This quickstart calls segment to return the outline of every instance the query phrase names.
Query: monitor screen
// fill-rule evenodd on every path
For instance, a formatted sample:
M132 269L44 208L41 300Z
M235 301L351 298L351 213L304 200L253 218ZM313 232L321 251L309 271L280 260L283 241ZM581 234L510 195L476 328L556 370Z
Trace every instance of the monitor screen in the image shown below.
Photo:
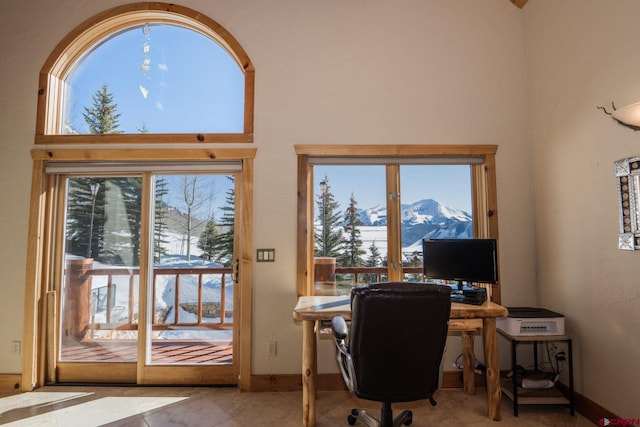
M423 239L423 264L424 274L427 279L453 280L461 282L498 283L497 254L496 239Z

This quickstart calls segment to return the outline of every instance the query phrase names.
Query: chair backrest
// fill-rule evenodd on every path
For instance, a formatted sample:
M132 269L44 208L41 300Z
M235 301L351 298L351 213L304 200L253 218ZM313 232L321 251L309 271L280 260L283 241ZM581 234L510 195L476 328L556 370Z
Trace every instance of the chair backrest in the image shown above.
M438 388L439 370L447 336L451 302L450 287L410 282L385 282L363 287L354 288L352 292L352 320L348 347L353 360L357 382L356 396L370 400L396 402L429 399Z

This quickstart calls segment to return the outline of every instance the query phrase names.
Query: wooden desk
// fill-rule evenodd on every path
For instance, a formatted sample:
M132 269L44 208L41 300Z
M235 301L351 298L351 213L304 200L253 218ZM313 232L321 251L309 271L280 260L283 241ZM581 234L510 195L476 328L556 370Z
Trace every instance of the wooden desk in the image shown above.
M344 316L347 320L351 318L350 296L304 296L299 298L293 313L294 320L302 321L303 332L302 353L303 422L304 427L315 427L316 415L315 401L316 397L317 357L316 322L332 319L336 315ZM498 355L496 329L496 317L506 317L509 312L506 308L491 302L486 302L480 306L457 303L452 303L450 320L469 319L482 319L483 325L482 329L486 370L488 418L497 421L501 419L501 404L500 369Z

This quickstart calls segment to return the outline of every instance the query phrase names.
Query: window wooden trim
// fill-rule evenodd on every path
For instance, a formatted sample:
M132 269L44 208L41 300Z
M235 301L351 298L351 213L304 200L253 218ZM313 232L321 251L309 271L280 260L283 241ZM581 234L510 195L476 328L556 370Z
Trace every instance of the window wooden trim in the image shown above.
M239 314L238 325L234 330L234 334L239 334L237 355L239 359L234 377L238 378L239 389L246 391L251 389L251 363L253 255L253 189L255 148L222 148L218 149L112 149L34 149L31 153L33 165L29 217L23 334L22 391L29 391L48 382L51 366L45 366L45 349L55 342L56 311L50 302L54 300L50 288L53 278L51 273L53 260L50 255L55 244L55 235L61 233L61 226L56 230L52 219L56 209L62 209L55 204L61 195L55 193L54 177L45 173L45 163L59 161L157 161L174 159L183 161L226 160L239 160L243 163L240 181L236 182L236 198L242 201L239 205L241 226L236 237L241 244L237 244L241 275L238 287ZM60 250L54 252L61 257ZM50 340L47 347L46 339Z
M315 157L368 158L421 157L430 158L482 156L483 164L471 165L474 229L474 234L479 237L498 239L498 217L495 157L498 145L294 145L298 160L298 173L297 268L296 280L298 296L313 294L313 215L314 210L313 191L313 166L308 159ZM401 270L389 269L390 280L401 280ZM500 285L493 287L492 298L494 302L500 303ZM397 189L398 183L387 182L388 189ZM390 261L392 251L399 252L399 249L389 246ZM389 164L388 168L398 167Z
M255 74L252 62L238 41L223 27L215 21L194 10L173 4L152 2L154 3L136 3L112 8L92 17L75 28L58 44L46 61L40 73L36 125L35 144L84 144L107 143L111 144L134 143L253 143L254 119L254 100ZM153 134L63 135L59 134L64 100L62 83L71 71L76 62L100 41L120 31L146 23L147 22L161 23L180 26L194 30L210 38L219 44L232 56L243 73L245 82L244 95L244 128L242 133L201 133Z

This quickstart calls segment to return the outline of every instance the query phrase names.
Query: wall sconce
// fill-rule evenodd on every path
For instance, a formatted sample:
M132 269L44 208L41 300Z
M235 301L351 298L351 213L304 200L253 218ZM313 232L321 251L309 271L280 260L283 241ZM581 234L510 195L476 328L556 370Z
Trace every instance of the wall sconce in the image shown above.
M609 115L620 124L624 126L632 129L636 131L640 130L640 102L634 103L617 109L612 101L612 107L613 111L611 113L607 111L605 107L598 106L597 108L602 110L608 115Z

